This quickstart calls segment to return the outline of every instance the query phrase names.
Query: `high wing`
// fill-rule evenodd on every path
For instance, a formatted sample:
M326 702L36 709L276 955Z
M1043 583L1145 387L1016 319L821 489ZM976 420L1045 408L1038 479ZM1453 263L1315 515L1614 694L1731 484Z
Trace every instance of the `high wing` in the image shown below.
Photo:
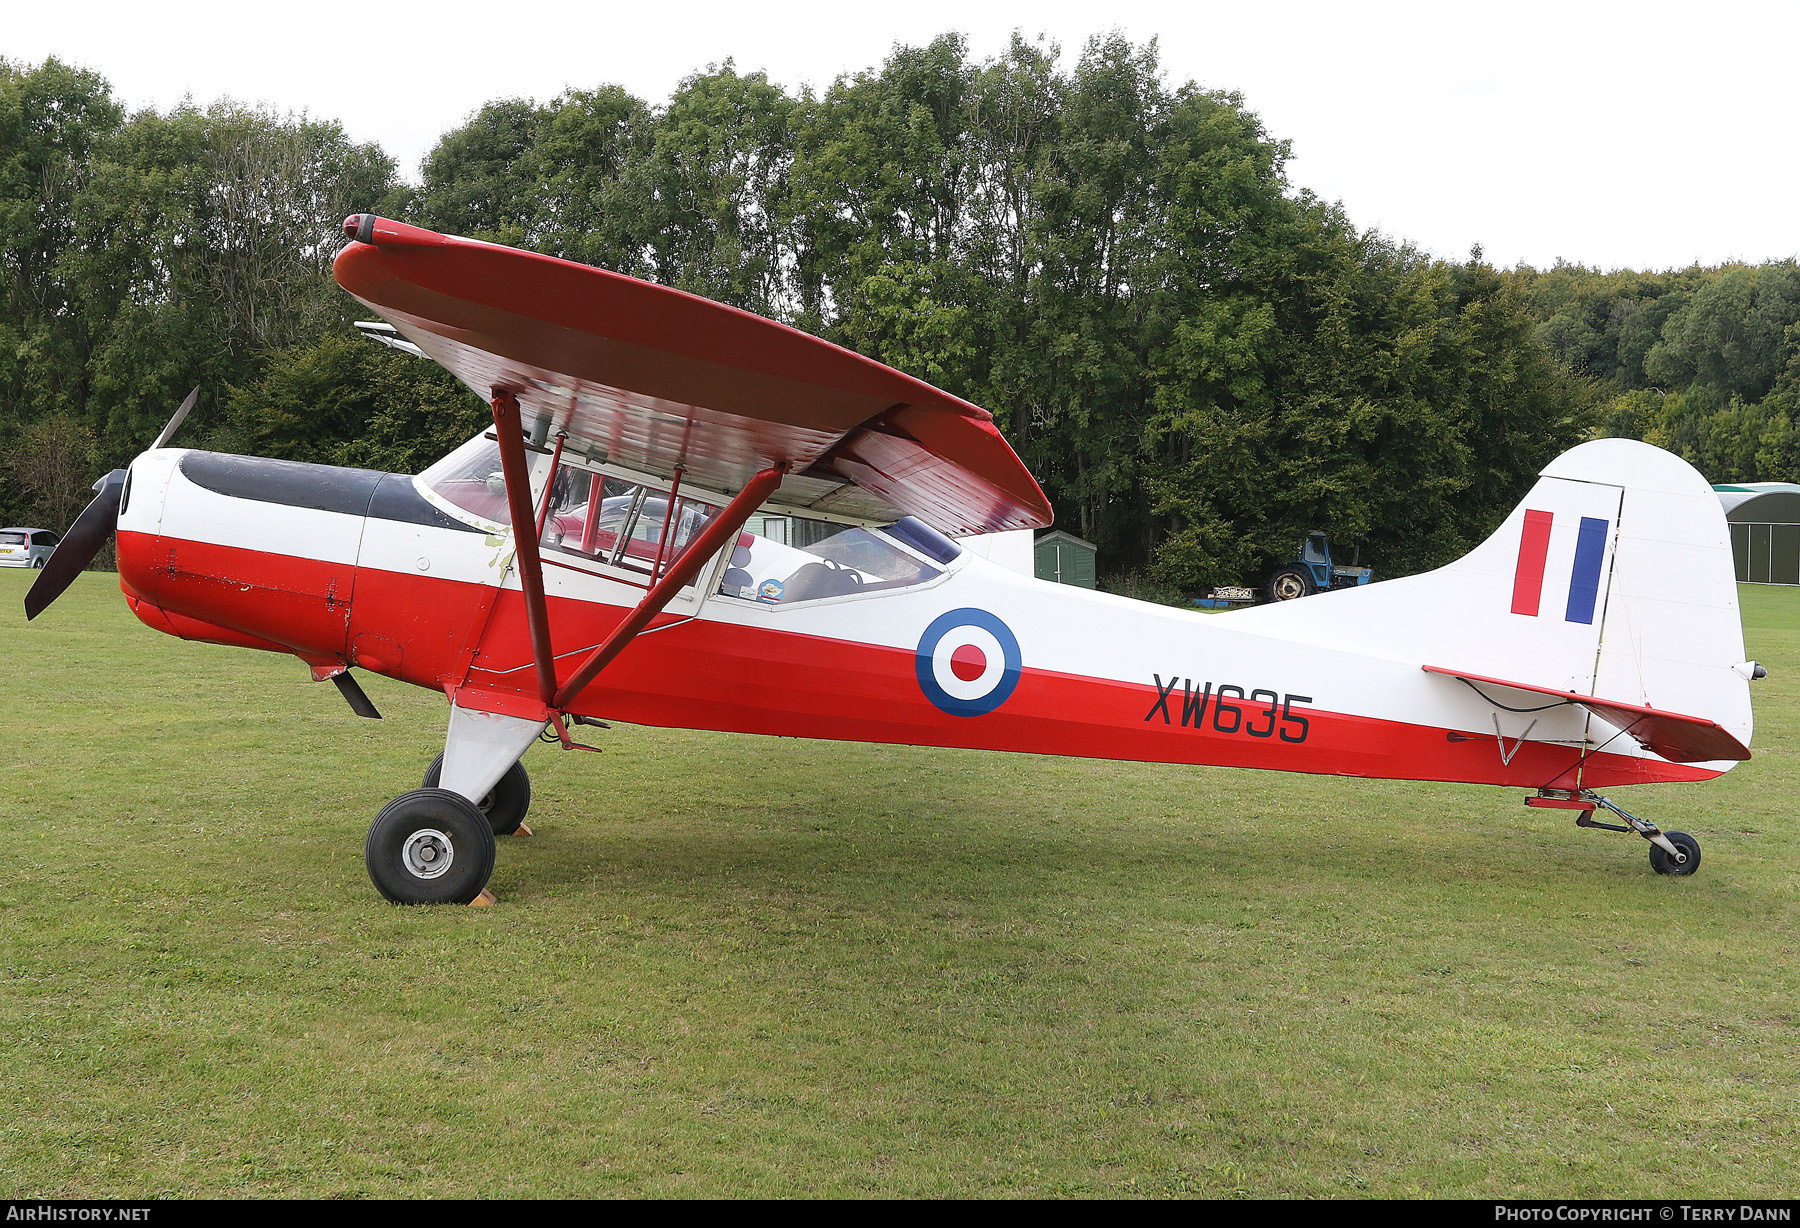
M486 400L503 391L516 397L524 423L540 421L572 451L666 479L680 468L690 484L728 493L741 490L759 473L785 463L787 475L768 503L879 521L912 515L953 536L1046 526L1052 515L1047 499L984 410L855 353L769 320L666 287L543 255L446 235L369 215L354 215L344 224L350 243L335 260L338 283Z
M1501 687L1530 694L1554 697L1582 707L1623 732L1639 745L1672 762L1684 763L1749 760L1751 752L1735 737L1713 720L1546 687L1427 665L1424 671L1458 678L1468 683Z

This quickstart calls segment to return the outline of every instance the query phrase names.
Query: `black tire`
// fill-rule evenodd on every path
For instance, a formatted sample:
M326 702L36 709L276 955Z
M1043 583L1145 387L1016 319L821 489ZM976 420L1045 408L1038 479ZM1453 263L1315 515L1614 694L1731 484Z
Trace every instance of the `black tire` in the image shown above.
M1649 854L1652 867L1658 874L1677 876L1688 876L1697 872L1701 859L1700 847L1696 839L1688 833L1677 831L1668 831L1663 834L1687 857L1684 862L1678 863L1660 846L1651 843Z
M371 880L384 897L397 904L469 904L484 890L495 863L495 839L487 819L466 798L449 790L426 788L407 792L389 802L375 817L365 841L365 861Z
M32 566L33 569L43 569L46 564L46 560L44 557L40 557L33 561Z
M1284 568L1272 574L1266 586L1266 595L1270 601L1283 601L1297 599L1311 594L1317 590L1311 575L1301 568Z
M515 763L475 806L488 817L494 836L513 835L523 823L530 805L531 791L528 774L521 761ZM432 761L422 781L422 788L438 788L440 780L443 757L441 751Z

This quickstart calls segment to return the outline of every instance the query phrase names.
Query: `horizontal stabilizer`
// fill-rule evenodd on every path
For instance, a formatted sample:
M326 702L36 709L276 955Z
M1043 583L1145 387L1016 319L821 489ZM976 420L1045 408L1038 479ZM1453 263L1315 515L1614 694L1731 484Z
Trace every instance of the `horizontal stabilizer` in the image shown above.
M1623 731L1644 748L1672 762L1684 763L1749 760L1750 750L1715 721L1548 687L1427 665L1424 671L1454 677L1469 683L1503 687L1524 692L1554 697L1580 706Z

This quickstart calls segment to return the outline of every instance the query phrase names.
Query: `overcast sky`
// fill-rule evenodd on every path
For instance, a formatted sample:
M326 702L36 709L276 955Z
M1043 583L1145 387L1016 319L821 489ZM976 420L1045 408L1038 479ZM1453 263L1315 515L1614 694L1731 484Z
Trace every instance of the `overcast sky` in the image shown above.
M1800 54L1800 0L1458 3L1153 0L1039 0L1011 5L925 0L896 3L566 3L561 0L419 4L215 0L3 2L0 57L35 64L49 54L102 72L129 106L166 109L188 94L202 104L224 96L341 121L354 139L379 142L410 176L437 137L496 96L552 97L565 88L616 82L651 102L663 102L683 75L727 57L792 89L877 65L895 43L921 43L949 29L965 32L977 57L998 54L1013 28L1059 42L1071 64L1088 37L1115 27L1137 42L1158 38L1167 82L1239 91L1273 135L1292 141L1291 181L1344 204L1353 221L1457 259L1479 242L1491 262L1548 266L1558 258L1603 267L1661 268L1790 257L1800 252L1800 118L1794 87Z

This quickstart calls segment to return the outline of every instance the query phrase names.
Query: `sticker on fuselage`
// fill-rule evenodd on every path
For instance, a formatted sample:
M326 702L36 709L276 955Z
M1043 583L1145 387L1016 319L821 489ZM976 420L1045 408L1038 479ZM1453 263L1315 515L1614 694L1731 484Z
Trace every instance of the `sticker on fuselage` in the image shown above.
M998 709L1011 695L1021 677L1022 659L1018 641L1006 624L993 614L972 607L946 612L931 623L922 635L915 653L918 682L925 695L937 708L952 715L969 717L983 715Z

